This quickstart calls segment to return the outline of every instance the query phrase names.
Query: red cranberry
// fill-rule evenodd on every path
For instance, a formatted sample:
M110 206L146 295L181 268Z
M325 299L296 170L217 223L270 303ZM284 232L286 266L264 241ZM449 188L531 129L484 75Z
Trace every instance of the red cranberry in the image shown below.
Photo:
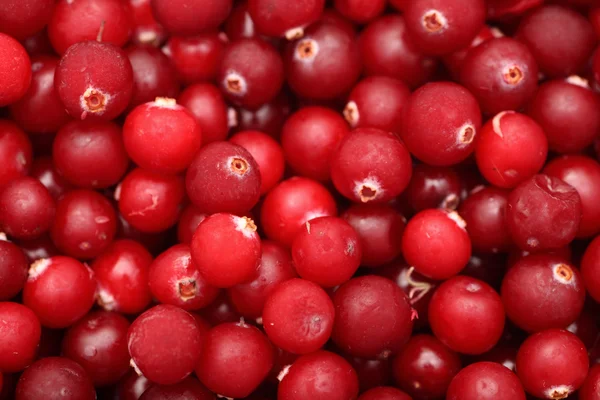
M8 300L16 296L23 288L27 277L27 273L29 265L29 261L26 255L20 247L6 240L0 240L0 301Z
M416 271L432 279L447 279L455 275L465 267L471 255L471 243L465 227L465 222L456 212L436 209L423 210L413 217L407 225L402 237L402 253L407 262L414 267Z
M43 235L35 239L23 241L19 241L18 245L27 257L30 263L31 263L43 258L48 258L60 254L59 250L56 247L48 235Z
M228 289L228 293L232 303L238 312L247 318L257 319L262 316L264 306L268 297L281 283L297 277L289 250L277 243L268 241L261 241L261 247L262 251L260 264L258 268L258 274L255 279L249 282L236 285Z
M588 246L581 261L581 274L587 291L592 298L598 302L600 299L600 237L596 237Z
M420 211L431 208L456 209L460 200L462 185L459 175L452 169L448 167L437 167L424 164L419 164L414 167L412 177L405 193L408 202L414 211Z
M48 190L52 197L56 200L72 188L71 186L57 170L54 165L53 161L51 157L37 157L32 164L31 169L30 176L39 180Z
M208 215L200 211L193 205L190 204L185 207L177 224L177 237L179 242L185 244L190 244L194 233L199 225Z
M362 393L358 400L412 400L412 398L405 393L399 390L392 387L377 387Z
M190 36L218 28L225 20L231 10L233 1L231 0L151 0L153 14L157 20L167 31L173 35L184 36Z
M336 312L336 318L332 334L332 338L337 345L347 353L354 356L370 358L385 357L396 353L405 345L409 338L412 330L413 324L412 320L416 317L407 297L398 286L388 279L378 276L370 275L352 279L340 287L332 297ZM386 304L386 307L377 307L376 304Z
M241 398L250 395L266 377L272 367L274 355L271 345L265 336L255 327L240 322L236 324L232 323L222 324L212 329L206 334L200 358L195 370L201 382L211 390L222 397Z
M446 399L451 400L492 400L500 398L504 398L513 400L526 400L524 389L516 375L508 369L498 363L488 362L478 362L468 366L458 373L452 381L448 389Z
M215 142L203 147L196 155L187 171L186 178L187 193L190 199L201 211L209 213L221 212L244 213L250 210L259 200L261 179L258 165L250 153L242 147L228 142Z
M185 188L184 179L179 176L170 176L162 175L139 168L130 172L123 180L115 193L115 198L118 202L119 210L127 222L140 231L148 233L154 233L163 231L176 224L182 209L182 204L185 197Z
M125 375L129 368L129 356L126 337L129 326L129 321L119 314L99 311L87 315L70 328L66 333L62 343L62 349L63 355L79 363L86 371L96 386L102 386L117 383L121 377Z
M138 375L133 369L129 369L131 370L121 379L116 387L115 391L117 396L119 400L138 400L142 395L149 387L154 386L147 378L142 375Z
M216 79L219 67L224 51L226 43L218 32L211 32L189 37L171 37L162 50L170 60L180 81L185 84L191 84L206 81L213 81Z
M576 390L583 384L588 370L589 362L585 346L575 335L565 330L550 329L535 334L526 339L518 351L516 369L520 380L527 392L537 397L547 399L558 399L565 398Z
M131 39L134 44L144 46L148 45L158 47L166 40L167 34L164 28L157 22L152 13L151 0L128 0L130 10L133 23L133 30Z
M403 142L394 134L373 128L359 128L352 131L343 138L331 158L331 178L338 191L347 198L362 203L372 202L381 203L389 201L401 193L408 185L412 172L412 164L409 152Z
M66 328L85 315L93 306L96 290L96 281L93 271L87 266L72 258L63 256L56 256L46 259L41 259L33 263L29 271L29 275L23 291L23 303L34 311L43 325L50 328Z
M266 133L275 138L279 137L281 130L286 119L290 112L290 101L289 97L286 93L282 92L273 100L266 103L256 110L238 109L234 116L232 126L236 126L238 131L243 130L257 130Z
M515 37L524 42L532 52L542 73L552 78L566 76L577 73L581 70L592 54L596 41L592 25L581 15L572 9L555 5L548 5L536 9L521 20Z
M330 337L333 327L335 312L331 299L325 291L315 284L309 281L301 279L291 279L279 284L271 293L266 300L262 316L264 329L272 343L286 351L296 354L305 354L313 352L321 348Z
M539 172L543 166L547 155L548 145L546 137L542 129L534 120L527 116L513 111L502 111L487 122L483 127L480 132L475 151L475 156L479 170L486 180L496 186L504 188L512 188Z
M188 377L175 385L158 385L154 384L144 391L138 400L165 400L169 399L186 400L214 400L216 396L207 389L196 379L192 377Z
M26 95L32 79L32 68L30 59L22 45L15 39L1 32L0 35L0 68L3 72L0 78L0 86L3 90L0 94L0 108L17 101ZM20 4L16 9L20 9L24 6Z
M460 76L460 73L468 54L475 48L481 44L495 37L502 37L503 35L501 31L496 28L491 28L485 24L477 35L473 39L468 46L449 54L445 55L442 59L443 63L450 73L451 76L457 80Z
M121 49L107 43L101 43L94 41L78 42L69 48L62 58L56 70L55 77L55 86L59 96L69 114L76 119L109 120L113 119L126 109L131 99L133 88L133 70L125 52ZM85 69L86 73L82 74L80 69ZM120 3L120 0L112 0Z
M248 11L248 5L246 0L235 5L225 23L224 30L225 33L230 40L236 40L242 38L251 38L259 36L254 23Z
M26 135L17 125L10 121L0 119L0 160L2 167L0 170L0 187L2 187L12 180L27 175L30 170L33 156L32 151L32 146L30 141Z
M0 326L0 335L4 338L0 343L0 369L4 372L17 372L23 370L34 361L40 340L41 334L40 322L34 312L25 306L17 303L7 302L0 302L0 320L4 322Z
M42 30L51 18L55 2L54 0L29 0L25 1L13 0L8 0L3 3L4 12L0 16L0 30L16 39L23 40Z
M26 50L30 57L44 56L55 56L55 53L50 42L46 29L42 29L42 30L31 36L21 41L21 43Z
M566 329L570 332L575 334L584 344L588 350L593 348L599 337L600 330L596 323L595 315L591 312L584 309L577 320L570 324Z
M335 0L334 4L337 10L346 18L356 23L366 23L374 19L384 11L386 4L386 0Z
M486 0L488 18L495 19L495 20L523 15L527 10L536 7L544 2L544 0Z
M578 393L580 400L596 400L600 399L600 365L593 365L590 369L585 380Z
M276 37L283 36L291 40L303 36L304 32L303 28L318 20L324 9L325 0L309 0L299 3L282 0L249 0L248 5L248 11L257 30L263 34Z
M346 360L350 363L355 370L357 374L361 391L367 390L388 384L391 380L391 358L377 359L367 359L345 355Z
M210 325L214 326L228 322L239 322L241 317L241 316L234 308L225 291L222 291L211 304L201 310L200 314Z
M501 298L494 289L484 282L470 277L462 276L457 276L441 284L434 293L429 306L429 319L432 331L439 340L453 350L461 353L474 355L483 353L494 347L499 340L503 332L505 319L505 313ZM471 335L474 330L479 333L475 336Z
M96 393L91 380L84 369L76 362L64 357L49 357L37 361L24 372L19 379L16 389L16 400L32 400L41 399L56 400L67 397L66 396L80 400L96 400Z
M78 187L91 189L96 188L107 188L118 183L125 173L129 165L129 159L124 146L120 127L112 122L73 121L61 127L53 143L53 162L59 173L70 183Z
M150 266L149 271L148 284L153 297L162 303L174 305L187 310L193 310L202 308L214 301L219 291L215 288L208 285L200 274L200 270L191 259L190 249L188 245L180 244L172 247L157 257Z
M320 400L343 400L357 398L359 391L359 385L356 373L350 364L341 357L333 353L325 351L318 351L303 356L294 362L288 369L284 369L280 375L277 398L279 400L303 400L307 399Z
M215 86L209 83L199 83L187 87L179 96L177 100L179 104L187 108L195 118L202 131L202 143L205 144L226 139L229 131L229 123L228 119L229 111L220 90Z
M488 40L469 52L461 68L460 75L460 80L465 87L470 90L477 99L483 112L491 115L507 110L518 110L533 96L537 88L538 74L538 68L533 55L525 45L511 38L502 37Z

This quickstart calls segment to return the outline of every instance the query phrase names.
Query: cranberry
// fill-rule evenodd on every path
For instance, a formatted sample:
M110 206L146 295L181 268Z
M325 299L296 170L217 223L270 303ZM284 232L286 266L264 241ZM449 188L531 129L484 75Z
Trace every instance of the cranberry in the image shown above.
M222 291L211 304L201 310L200 314L210 325L214 326L228 322L239 322L241 317L241 316L235 309L227 296L225 291Z
M273 290L266 300L262 316L264 329L273 344L286 351L296 354L305 354L313 352L321 348L329 340L333 327L335 311L331 300L326 292L314 283L301 279L292 279L281 283Z
M229 212L242 214L248 211L258 202L260 195L261 178L258 165L250 153L242 147L228 142L215 142L203 147L196 155L186 173L186 187L189 198L200 210L207 213L224 212Z
M225 33L230 40L236 40L242 38L251 38L259 36L254 23L248 11L248 5L246 0L235 5L225 23L224 30Z
M542 73L552 78L566 76L577 73L582 69L592 54L596 41L596 37L592 26L585 18L572 9L556 5L548 5L538 8L530 13L521 20L515 37L524 42L532 52Z
M149 387L154 386L147 378L142 375L138 375L132 368L119 382L117 386L115 391L117 395L119 400L138 400L142 395Z
M420 211L431 208L456 209L460 200L462 185L459 175L452 169L448 167L437 167L424 164L419 164L414 167L412 177L405 193L408 202L413 210Z
M496 28L491 28L485 24L477 35L473 39L468 46L442 57L442 61L452 77L458 80L460 73L468 54L470 54L472 50L481 44L495 37L502 37L503 35L501 31Z
M241 398L250 395L266 377L272 367L274 354L271 345L265 336L255 327L239 322L222 324L212 329L206 334L200 359L196 367L196 372L201 382L214 392L223 397Z
M256 110L242 109L238 109L236 113L232 114L232 126L237 126L237 130L256 130L264 132L275 138L279 137L283 125L290 112L290 100L288 96L282 92L273 100L266 103Z
M48 258L57 255L59 255L59 251L54 244L50 238L50 236L46 234L39 237L35 239L23 241L19 241L18 245L27 257L30 263L38 260L44 258Z
M54 8L55 0L28 0L24 2L15 0L8 0L2 4L5 11L0 16L0 21L1 31L17 39L23 40L42 30L50 19Z
M6 240L0 240L0 301L8 300L16 296L23 288L27 277L27 273L29 265L29 261L26 255L20 247Z
M332 297L336 312L336 318L332 335L334 342L345 352L354 356L370 358L385 357L396 353L405 345L409 338L412 330L413 324L412 320L416 317L407 297L398 286L388 279L378 276L370 275L352 279L340 287ZM377 304L386 304L386 307L378 307Z
M453 378L461 369L461 362L459 356L431 335L414 335L393 361L393 370L395 379L400 388L415 398L432 399L443 398Z
M578 393L580 400L598 400L600 397L600 365L593 365L590 369L585 380Z
M125 173L129 165L129 160L124 146L120 127L113 122L73 121L62 126L58 132L53 144L53 162L59 173L70 183L78 187L91 189L96 188L107 188L118 183Z
M269 241L261 241L261 247L262 251L258 274L255 279L249 282L236 285L228 289L230 299L237 311L245 317L255 319L261 318L267 297L282 283L296 277L296 272L292 263L292 259L288 249L277 243Z
M318 22L307 29L303 37L287 44L283 53L287 82L295 93L302 97L313 99L333 99L346 93L351 89L359 77L361 70L361 62L359 49L356 45L355 37L338 25Z
M59 60L52 56L38 56L31 59L32 71L31 85L23 97L10 105L10 110L12 118L17 122L20 127L29 132L44 133L52 133L58 131L59 128L70 120L58 95L54 85L54 76Z
M49 39L46 29L43 29L35 34L21 41L21 43L26 50L30 57L44 56L55 56L55 54Z
M2 167L0 170L0 187L2 187L12 180L23 176L27 175L30 170L33 156L32 151L32 145L26 134L15 124L10 121L0 119L0 160Z
M187 87L179 96L177 100L179 104L187 108L195 118L202 131L202 143L205 144L226 139L229 132L229 111L220 90L215 86L209 83L199 83Z
M453 350L461 353L474 355L483 353L494 347L499 340L503 332L505 319L505 313L501 298L492 287L480 280L464 276L457 276L441 284L434 293L429 306L429 319L432 331L439 340ZM474 330L479 333L475 336L471 335Z
M333 353L325 351L319 351L302 356L287 369L284 369L280 375L280 383L278 389L277 400L303 400L307 399L320 400L343 400L357 398L359 391L359 385L356 373L349 363L339 356Z
M303 36L305 27L318 20L324 9L325 0L308 0L300 3L290 2L283 0L249 0L248 5L248 11L257 30L263 34L276 37L283 36L291 40Z
M540 171L546 159L548 146L547 140L542 129L534 120L527 116L513 111L502 111L486 122L480 132L475 151L475 156L479 170L484 177L493 185L504 188L511 188L516 186Z
M71 186L57 170L54 165L53 161L51 157L37 157L34 161L31 167L30 176L31 176L39 180L48 190L52 197L56 200L72 188Z
M176 224L182 209L182 204L185 197L185 188L184 179L179 176L166 176L138 168L131 171L123 180L115 193L115 198L118 202L119 210L126 221L141 232L154 233L163 231Z
M169 305L157 305L137 317L130 327L127 335L128 345L132 365L152 382L165 385L178 383L187 377L193 370L200 357L203 337L201 331L192 315L177 307Z
M132 42L139 46L139 45L144 46L148 45L158 47L166 40L167 34L164 28L156 20L152 12L151 0L128 0L130 10L133 23L133 31L131 37Z
M57 256L46 259L41 259L33 263L29 271L29 275L23 291L23 303L34 311L43 325L50 328L64 328L71 325L86 314L93 306L96 290L96 281L93 271L87 266L72 258L63 256Z
M188 377L175 385L153 385L143 392L142 396L139 397L139 400L164 400L168 399L189 400L214 400L215 396L195 378L191 377Z
M544 0L486 0L487 6L488 17L495 20L523 15L525 13L530 9L536 7L544 2Z
M570 332L575 334L585 345L588 350L593 348L595 344L599 337L600 330L596 324L595 316L591 312L584 309L577 320L570 324L566 329Z
M337 10L346 18L357 23L366 23L374 19L384 11L386 4L386 0L335 0L334 4Z
M291 115L286 121L281 132L281 143L285 156L285 160L296 173L302 176L321 181L326 181L330 179L330 166L333 153L341 140L349 131L348 125L340 115L329 108L315 106L303 107Z
M422 85L432 77L437 67L437 61L421 53L418 47L409 40L404 16L391 14L383 16L373 21L362 31L358 43L365 72L367 76L381 75L397 79L404 82L412 89Z
M483 112L492 115L505 110L518 110L533 96L537 88L538 72L536 61L527 46L511 38L502 37L488 40L469 52L461 68L460 75L460 80L465 87L470 90L477 99Z
M345 357L355 370L358 376L359 384L361 391L367 390L388 384L391 380L391 358L375 359L367 359L345 355Z
M185 244L190 244L194 233L199 225L208 215L200 211L193 205L190 204L185 207L177 224L177 237L179 242Z
M390 387L377 387L362 393L358 400L412 400L412 398L405 393L397 389Z
M16 40L10 36L0 33L0 69L2 72L0 79L0 86L3 90L0 94L0 108L17 101L26 95L32 79L32 68L30 59L22 45ZM3 13L4 16L12 13ZM22 8L21 4L17 9Z
M151 0L152 10L153 14L157 20L167 31L173 35L182 36L190 36L198 34L202 32L216 29L224 22L231 10L233 1L229 0Z
M40 340L41 334L40 322L32 310L21 304L9 302L0 302L0 320L4 322L0 326L0 335L4 338L0 343L0 369L4 372L17 372L25 369L28 365L34 361Z
M591 297L598 302L600 298L600 237L596 237L588 246L581 261L581 274L586 288Z
M70 328L66 333L62 343L63 355L79 363L87 372L95 385L102 386L117 383L121 377L125 375L129 368L129 356L126 337L129 326L129 322L120 314L98 311L87 315Z
M374 202L381 203L389 201L401 193L408 185L412 172L412 166L409 152L403 142L392 133L373 128L357 128L344 137L331 157L331 176L334 184L338 191L346 197L357 202Z
M582 210L581 222L577 234L577 238L590 237L600 232L600 203L596 200L600 194L600 164L593 159L580 155L570 155L556 158L548 163L542 172L546 175L560 179L576 189L579 194L581 200Z
M126 109L131 99L133 88L133 70L125 52L119 48L109 44L90 41L77 43L69 48L63 56L56 70L55 77L55 88L69 115L77 119L108 120L113 119ZM81 68L85 69L86 73L81 73Z
M518 351L516 368L518 376L526 391L536 397L547 399L558 399L565 398L576 390L583 384L588 370L589 362L585 346L575 335L565 330L550 329L535 334L526 339Z
M479 362L470 365L458 373L452 381L448 389L446 399L451 400L491 400L500 398L504 398L518 400L525 400L526 398L523 387L515 374L500 364L491 362Z
M193 310L202 308L214 301L219 291L206 283L200 274L200 270L191 259L190 249L188 245L180 244L172 247L157 257L150 266L149 271L148 284L153 297L162 303L174 305L187 310Z
M465 228L465 222L456 212L436 209L429 209L420 212L411 219L407 225L402 237L402 253L408 263L414 267L416 271L432 279L447 279L455 275L465 267L471 255L471 242ZM453 250L448 253L449 248Z
M41 399L56 400L67 397L76 398L82 400L96 400L96 393L91 380L84 369L76 362L64 357L49 357L37 361L24 372L19 379L16 389L16 400L30 400Z
M171 37L162 50L165 55L169 58L179 80L183 83L188 84L199 83L205 81L215 81L224 51L226 43L222 36L216 32L211 32L189 37Z

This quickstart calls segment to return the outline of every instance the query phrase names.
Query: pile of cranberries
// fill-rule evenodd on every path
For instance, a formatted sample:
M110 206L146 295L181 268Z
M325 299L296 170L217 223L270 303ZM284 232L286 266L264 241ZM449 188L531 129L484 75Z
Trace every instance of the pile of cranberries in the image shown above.
M0 400L217 400L465 400L600 399L600 0L0 0Z

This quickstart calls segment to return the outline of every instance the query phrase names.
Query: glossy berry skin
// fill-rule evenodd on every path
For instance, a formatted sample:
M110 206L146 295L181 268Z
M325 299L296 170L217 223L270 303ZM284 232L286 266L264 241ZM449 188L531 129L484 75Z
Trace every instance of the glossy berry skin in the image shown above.
M64 357L47 357L37 361L28 368L20 377L17 384L16 389L15 399L20 400L33 400L42 398L50 400L58 400L68 396L83 400L96 400L96 393L93 384L83 367L74 361Z
M557 256L545 254L535 254L523 258L516 262L507 272L502 282L501 293L502 298L508 318L518 327L528 332L536 332L552 328L564 328L576 321L582 311L585 299L585 289L581 274L576 268Z
M190 376L178 383L173 385L161 385L153 384L138 397L134 400L161 400L173 399L186 400L215 400L215 395L211 392L195 378Z
M393 387L388 387L380 386L362 393L357 400L413 400L410 396L403 392Z
M139 167L155 172L165 174L176 174L182 172L190 165L202 142L202 135L201 130L194 117L185 107L176 104L175 99L157 98L156 100L139 106L129 113L123 127L123 141L128 154Z
M255 327L240 322L223 324L216 326L207 333L203 343L202 353L195 369L197 375L202 383L210 390L220 395L235 398L242 398L251 394L267 376L273 364L274 355L272 347L265 335Z
M188 84L198 83L215 80L226 45L224 38L217 32L209 32L189 37L180 37L176 36L170 37L167 43L163 46L162 51L169 59L176 73L175 75L181 83Z
M23 97L9 106L12 118L16 121L21 128L29 132L44 133L53 133L70 120L56 91L54 84L54 77L56 68L59 62L58 58L45 55L35 57L31 59L32 71L32 78L29 88Z
M588 157L581 155L569 155L556 158L548 163L542 172L548 176L555 177L562 180L576 189L580 196L582 207L582 215L581 220L577 234L578 238L590 237L600 232L600 204L595 200L600 188L600 164L596 161Z
M258 202L260 195L261 178L258 165L250 153L242 147L228 142L216 142L205 146L197 153L186 173L186 189L188 197L200 210L207 213L227 212L242 214L248 211Z
M409 265L414 266L415 270L427 277L440 280L449 278L459 273L466 265L471 255L471 242L467 233L464 220L455 212L436 209L428 209L417 214L410 220L405 229L402 238L402 254ZM428 250L423 251L424 247Z
M201 129L202 133L202 143L205 144L226 139L229 132L229 122L228 120L229 110L221 92L215 85L208 83L198 83L188 86L178 97L177 102L188 109L192 113Z
M66 333L62 342L62 354L78 363L84 368L96 386L103 386L117 383L122 376L129 370L129 354L127 348L127 334L129 323L126 318L118 314L104 311L98 311L89 314L72 326Z
M189 245L180 244L172 247L158 256L150 266L148 280L148 284L153 297L161 303L174 305L186 310L193 310L202 308L214 301L219 292L217 288L212 287L205 282L198 268L192 260Z
M282 0L271 1L267 0L250 0L248 3L248 11L257 30L262 34L275 37L284 36L289 39L293 39L297 36L302 36L303 30L298 28L303 28L318 20L324 10L325 0L310 0L299 3L289 2Z
M414 335L400 353L393 360L393 370L394 378L399 387L415 398L421 398L430 399L443 398L453 378L461 369L461 361L458 354L448 348L432 335Z
M384 11L386 4L384 0L369 1L361 0L336 0L334 3L337 10L346 18L357 23L365 23L375 18Z
M0 63L0 87L2 87L0 94L0 108L15 102L23 97L26 93L30 85L32 76L31 63L30 59L26 51L20 43L10 36L0 32L0 59L2 59L2 63Z
M473 152L475 145L475 140L479 133L481 126L481 112L475 98L471 93L462 86L449 82L437 82L424 85L412 94L403 110L403 120L401 136L409 150L415 157L430 165L446 166L456 164L468 157Z
M295 354L307 354L318 350L327 342L331 335L334 323L335 311L331 299L325 291L317 285L309 281L301 279L291 279L278 285L266 300L262 316L264 329L271 342L276 346L288 352Z
M501 364L492 362L479 362L470 365L465 368L456 375L449 387L446 399L451 400L491 400L504 397L516 400L525 400L526 396L523 388L516 375Z
M0 302L0 318L4 321L0 328L0 333L3 339L0 345L0 368L4 373L21 371L34 361L40 340L41 334L41 328L39 320L32 310L25 306L17 303L9 302Z
M27 273L29 266L29 261L26 255L20 247L11 242L4 240L0 240L0 301L9 300L18 294L22 289L27 278Z
M191 242L193 235L199 225L208 215L200 211L193 204L188 204L184 209L177 224L177 238L180 243L187 244Z
M17 125L10 121L0 119L0 157L3 167L0 171L0 187L2 187L13 179L27 175L31 167L33 156L31 143L27 136Z
M133 71L126 53L119 48L110 44L93 41L77 43L69 48L63 56L56 70L54 84L60 98L70 116L82 120L87 118L97 121L105 121L113 119L126 109L131 99L133 87ZM85 74L79 73L82 68L87 69Z
M33 239L40 236L48 231L53 222L55 214L56 208L55 202L47 189L39 180L29 177L24 177L12 181L0 191L0 226L3 232L14 238L21 239Z
M306 98L323 100L336 98L348 92L357 80L361 71L361 63L359 50L356 44L355 36L340 26L323 22L319 22L310 26L303 37L287 44L283 53L283 58L287 83L298 96Z
M255 277L260 261L261 248L260 239L256 231L256 226L250 218L237 216L225 213L217 213L206 218L199 226L194 234L191 244L191 256L199 271L208 285L220 288L227 288L237 284L250 281Z
M260 39L243 38L230 43L224 51L217 74L217 81L224 96L231 102L239 106L251 109L256 109L262 105L274 99L282 87L284 79L283 63L276 49L268 43Z
M550 399L557 399L564 398L578 389L584 381L588 370L589 362L585 346L575 335L567 331L558 329L550 329L532 335L525 340L518 351L516 365L517 374L526 391L530 394L539 398Z
M117 230L117 219L115 211L111 203L100 194L91 190L72 190L59 199L56 206L56 214L50 232L52 240L59 250L72 257L83 259L90 259L100 254L112 242Z
M596 364L589 369L589 372L585 380L578 393L579 399L584 400L596 400L600 399L600 365Z
M55 137L52 148L54 165L60 174L71 184L80 188L93 189L110 187L118 183L125 173L129 165L129 159L124 146L120 127L112 122L73 121L62 126Z
M229 288L227 292L232 303L237 311L246 318L256 319L262 316L265 303L270 294L282 283L289 280L297 277L289 250L283 246L275 242L262 240L261 245L262 253L257 277L249 282L239 284Z
M452 77L456 79L459 78L461 69L468 54L475 48L486 41L496 37L501 37L503 36L500 30L493 30L485 24L477 35L472 40L468 46L442 57L442 60L444 65Z
M320 181L328 181L330 177L330 166L333 153L341 140L349 131L348 125L338 113L328 108L317 106L310 106L299 109L288 118L283 126L281 133L281 143L285 156L285 160L296 174Z
M459 176L454 169L447 167L437 167L424 164L419 164L414 167L410 183L405 192L406 199L411 208L416 211L420 211L431 208L440 208L454 210L458 206L463 188Z
M353 278L338 289L333 296L333 303L335 307L336 317L332 337L337 346L350 355L367 358L386 357L399 351L407 342L411 334L413 326L413 321L416 317L407 297L398 286L388 279L373 274L361 277ZM386 304L386 307L380 307L379 304Z
M505 314L501 298L494 289L484 282L477 279L465 276L457 276L446 281L439 286L435 292L429 305L429 320L432 331L439 340L451 349L460 353L475 355L484 353L494 347L501 337L504 328ZM475 338L472 333L475 329L479 332Z
M359 203L365 203L369 202L382 203L389 201L401 193L408 185L412 172L412 163L409 152L404 144L397 136L392 133L373 128L359 128L352 131L343 138L331 158L331 177L334 185L339 192L347 198Z
M164 231L176 223L181 212L185 195L185 188L184 179L179 176L170 176L158 174L137 167L126 175L115 193L115 198L118 202L119 211L128 223L141 232L152 233Z
M497 187L506 188L512 188L539 172L543 166L546 159L548 148L547 140L542 129L534 120L527 116L513 111L502 111L484 124L480 132L475 151L475 158L480 172L484 178Z
M327 351L319 351L299 357L290 367L287 373L282 372L277 396L277 400L301 400L305 399L322 400L343 400L357 398L359 391L359 385L356 372L348 362L338 355ZM326 382L329 384L320 384Z
M587 291L592 298L597 301L600 299L600 238L596 237L587 247L581 261L581 275Z
M328 288L337 286L349 280L354 274L360 265L362 254L360 238L352 226L342 219L337 217L319 217L306 222L303 228L296 234L292 246L292 255L296 272L303 278L318 284L323 287Z
M127 314L136 314L141 312L151 303L151 294L148 287L148 273L149 267L152 262L152 256L142 245L134 240L115 240L102 254L97 257L91 265L98 283L97 298L98 304L107 311L114 311Z
M64 54L70 46L76 43L95 40L121 47L128 41L133 27L129 9L123 1L117 0L88 0L72 2L68 0L59 0L53 13L48 26L48 35L55 51L59 54Z
M18 40L23 40L33 35L43 29L50 19L53 11L55 0L30 0L23 2L16 0L8 0L2 4L5 11L0 17L0 21L1 31Z
M438 55L448 54L467 46L483 26L486 13L484 0L424 0L416 2L408 2L404 10L409 35L417 47L425 54Z
M47 259L41 259L32 264L23 292L23 304L35 312L43 326L50 328L66 328L85 315L91 308L95 300L96 282L93 271L87 266L72 258L63 256L55 256Z
M501 37L488 40L468 52L460 70L460 81L477 99L481 108L482 112L493 115L506 110L519 110L536 92L538 77L538 69L536 61L527 46L511 38Z
M159 23L171 34L177 36L191 36L199 33L216 29L227 18L232 6L232 0L179 0L175 2L171 0L151 0L152 10L154 16Z
M52 197L56 200L73 188L56 169L53 162L52 157L37 157L31 166L31 170L29 176L36 178L47 188Z
M152 382L165 385L178 383L191 374L200 357L200 350L202 346L203 335L194 318L191 314L177 307L169 305L157 305L141 314L130 326L127 336L129 353L135 366Z
M521 20L516 34L516 38L526 44L533 54L540 68L540 71L550 78L567 76L576 73L581 70L591 55L595 45L596 39L592 26L584 17L572 9L556 5L547 5L536 9Z

